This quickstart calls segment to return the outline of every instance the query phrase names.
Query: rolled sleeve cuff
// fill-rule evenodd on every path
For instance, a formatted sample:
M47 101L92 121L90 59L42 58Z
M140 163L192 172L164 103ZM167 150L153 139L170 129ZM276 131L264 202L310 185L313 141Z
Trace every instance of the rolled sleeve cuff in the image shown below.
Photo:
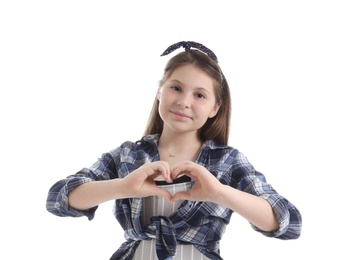
M279 228L275 231L268 232L261 230L255 226L253 225L252 224L253 229L259 232L268 237L282 238L285 239L284 234L286 234L287 233L290 222L290 214L288 209L288 205L287 201L283 198L277 196L271 195L268 196L263 198L268 201L269 205L270 204L277 219L279 224Z
M94 217L95 212L98 206L93 207L87 210L78 210L69 206L68 196L69 192L77 187L82 184L92 181L92 179L84 177L74 177L62 180L53 185L48 195L47 204L47 210L55 215L63 217L79 217L86 216L91 221Z

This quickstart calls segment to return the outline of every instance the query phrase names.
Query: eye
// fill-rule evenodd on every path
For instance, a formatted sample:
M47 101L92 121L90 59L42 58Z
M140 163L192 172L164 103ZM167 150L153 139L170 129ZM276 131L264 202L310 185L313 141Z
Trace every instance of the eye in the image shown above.
M172 85L170 88L175 91L181 91L181 88L177 85Z
M205 96L203 93L196 93L195 97L196 95L196 97L201 99L206 97Z

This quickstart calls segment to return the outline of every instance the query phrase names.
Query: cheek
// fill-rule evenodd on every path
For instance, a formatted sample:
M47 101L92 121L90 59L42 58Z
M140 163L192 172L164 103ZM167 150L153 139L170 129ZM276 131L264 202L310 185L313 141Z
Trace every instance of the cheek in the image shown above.
M218 109L213 109L209 114L209 116L207 117L212 118L217 115Z
M197 117L201 119L202 117L205 120L207 120L208 117L210 112L210 108L209 107L201 106L196 106L194 109L194 114L198 116Z
M206 121L209 117L210 118L214 117L217 113L216 112L218 111L213 108L214 107L210 108L209 106L204 106L206 107L197 107L197 113L202 116Z
M173 103L174 100L174 96L175 97L173 92L167 91L164 91L160 92L159 96L158 100L159 98L160 103L166 104L166 105L170 104L169 105Z
M218 111L220 107L220 105L218 104L214 104L210 111L209 116L209 118L211 118L217 115Z
M167 95L163 95L163 94L162 92L159 96L158 101L159 99L159 109L160 113L164 111L162 110L166 110L168 107L169 102L168 99Z

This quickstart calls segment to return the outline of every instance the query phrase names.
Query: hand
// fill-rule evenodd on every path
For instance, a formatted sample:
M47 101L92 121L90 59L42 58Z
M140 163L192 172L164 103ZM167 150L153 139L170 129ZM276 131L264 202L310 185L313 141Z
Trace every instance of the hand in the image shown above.
M172 199L171 198L171 194L166 190L156 185L154 180L157 176L161 176L168 182L172 182L170 175L170 167L168 163L163 161L159 161L155 162L149 163L142 166L125 177L123 179L124 183L124 187L126 187L126 198L137 197L158 196L162 196L168 200Z
M171 201L182 200L205 201L214 201L214 197L218 194L218 192L222 187L222 185L217 178L210 173L206 168L200 165L190 161L187 161L180 164L173 169L171 173L171 178L174 179L183 174L187 175L194 180L194 184L191 190L176 193L171 197Z

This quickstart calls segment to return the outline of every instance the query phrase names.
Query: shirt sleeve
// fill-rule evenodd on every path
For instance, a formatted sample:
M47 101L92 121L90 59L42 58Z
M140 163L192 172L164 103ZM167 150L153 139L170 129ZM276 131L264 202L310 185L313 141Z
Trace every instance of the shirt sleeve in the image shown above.
M298 209L289 201L284 197L276 192L276 191L266 180L265 176L261 173L255 170L253 166L249 163L247 159L240 151L236 157L236 163L233 172L233 179L237 179L236 188L245 192L264 198L270 204L279 223L279 229L272 232L266 232L259 229L256 226L252 225L253 229L269 237L273 237L285 240L292 239L297 239L300 235L302 227L302 216Z
M108 180L117 177L116 170L116 160L110 153L102 154L102 157L89 168L84 168L75 174L69 176L64 179L58 181L50 188L47 196L46 205L47 210L51 213L58 216L63 217L79 217L86 216L91 221L94 217L95 212L98 206L91 208L87 210L78 210L73 208L69 206L68 196L69 192L76 188L82 184L93 181Z

